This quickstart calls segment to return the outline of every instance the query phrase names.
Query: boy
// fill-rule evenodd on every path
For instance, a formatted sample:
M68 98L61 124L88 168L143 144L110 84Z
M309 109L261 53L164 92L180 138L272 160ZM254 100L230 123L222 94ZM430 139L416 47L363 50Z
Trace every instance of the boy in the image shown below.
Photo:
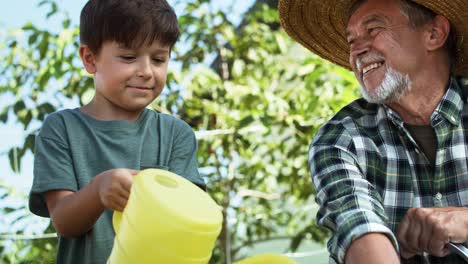
M59 237L57 263L105 263L112 249L114 234L112 226L112 210L122 211L127 203L133 176L143 168L159 168L172 171L203 187L204 183L198 173L196 157L197 145L193 131L186 123L171 116L155 112L145 108L160 94L165 84L170 52L179 35L177 17L165 0L90 0L82 9L80 21L80 44L79 54L87 72L94 75L95 95L90 103L80 108L64 110L50 115L45 121L37 138L34 166L34 179L29 202L31 211L39 216L50 217Z

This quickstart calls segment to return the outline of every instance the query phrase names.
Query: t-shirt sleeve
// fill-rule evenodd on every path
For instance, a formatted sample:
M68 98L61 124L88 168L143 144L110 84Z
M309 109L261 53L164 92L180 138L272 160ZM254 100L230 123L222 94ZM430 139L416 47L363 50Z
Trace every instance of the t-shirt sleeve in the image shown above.
M206 191L206 186L204 181L200 175L198 170L197 153L197 141L194 133L192 129L189 125L184 122L179 120L177 126L178 128L174 140L173 144L173 148L171 152L171 156L169 160L169 169L173 172L177 174L186 178Z
M78 187L74 174L72 161L69 147L66 138L66 130L62 119L56 114L52 114L45 121L39 133L36 137L33 176L33 182L29 198L29 207L32 213L45 217L49 217L49 213L42 193L53 190L64 190L77 191Z

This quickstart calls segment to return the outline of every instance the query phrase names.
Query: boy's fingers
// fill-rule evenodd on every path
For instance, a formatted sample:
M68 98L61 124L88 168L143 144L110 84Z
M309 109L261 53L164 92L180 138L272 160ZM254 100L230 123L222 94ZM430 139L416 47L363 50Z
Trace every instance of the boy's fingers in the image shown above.
M124 177L121 181L120 179L120 186L122 186L122 188L128 191L130 191L132 183L132 176L128 176Z
M117 197L115 201L115 207L114 209L121 212L123 211L127 203L127 199L126 199L122 197Z
M127 201L130 194L130 189L122 188L118 191L120 192L118 193L120 197L126 199Z
M132 175L133 176L134 176L140 172L140 170L135 170L131 169L129 170Z

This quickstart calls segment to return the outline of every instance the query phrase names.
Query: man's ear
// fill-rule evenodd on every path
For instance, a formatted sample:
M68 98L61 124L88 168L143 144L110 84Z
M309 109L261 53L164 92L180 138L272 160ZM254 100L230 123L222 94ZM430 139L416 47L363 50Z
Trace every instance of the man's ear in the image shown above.
M79 54L85 68L88 73L93 74L96 72L96 55L91 51L87 45L80 45L79 50Z
M438 15L433 19L433 21L428 24L428 32L426 40L427 50L433 51L443 47L445 44L449 35L451 28L450 23L446 17Z

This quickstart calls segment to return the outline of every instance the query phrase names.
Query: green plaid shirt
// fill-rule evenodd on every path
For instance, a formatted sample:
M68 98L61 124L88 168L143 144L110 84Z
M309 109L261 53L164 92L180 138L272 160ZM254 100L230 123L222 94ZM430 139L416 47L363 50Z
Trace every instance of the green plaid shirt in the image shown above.
M462 81L452 78L446 93L431 117L431 125L435 130L437 145L435 167L431 166L427 158L410 134L399 115L384 105L370 104L360 98L344 108L321 128L310 147L309 158L310 169L317 192L316 200L320 206L317 216L318 223L332 231L332 236L328 242L328 249L330 253L330 263L343 263L346 250L353 240L369 232L378 232L386 234L398 251L398 244L394 233L408 208L429 207L468 206L468 106L462 97ZM444 258L428 257L429 263L465 263L459 256L452 254ZM420 255L402 263L428 263Z

